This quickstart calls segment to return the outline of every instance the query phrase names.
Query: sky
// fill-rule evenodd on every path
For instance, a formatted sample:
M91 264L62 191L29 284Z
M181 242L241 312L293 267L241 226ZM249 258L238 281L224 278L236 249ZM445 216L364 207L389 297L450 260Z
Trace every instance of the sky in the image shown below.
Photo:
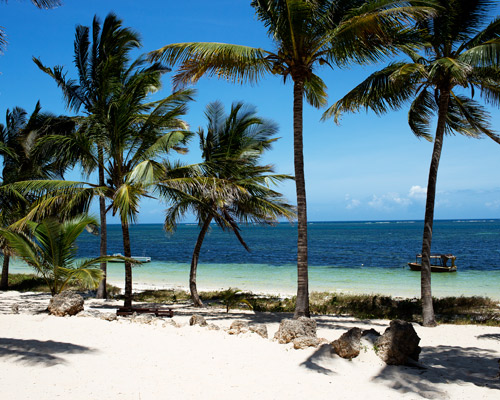
M201 41L233 43L274 50L265 28L256 18L249 0L190 0L182 2L170 0L64 0L62 7L50 10L39 10L28 1L11 0L6 4L0 1L0 24L6 31L8 43L6 53L0 56L0 122L4 124L6 110L18 106L32 112L38 99L44 111L68 115L61 92L52 79L41 71L32 61L32 56L39 57L46 66L63 65L69 77L77 78L73 62L73 42L76 25L90 26L95 14L103 21L108 12L114 12L123 22L141 35L143 46L136 56L171 43ZM345 115L338 126L331 121L320 122L323 111L304 105L304 151L309 221L422 220L425 212L425 196L432 144L413 135L407 125L407 108L378 117L372 112ZM500 146L489 139L472 139L461 136L447 136L444 143L439 172L435 219L481 219L500 218ZM268 76L256 85L237 85L213 78L204 78L194 87L197 92L185 118L193 131L206 125L204 110L209 102L220 100L228 109L233 101L242 101L257 107L259 116L274 120L279 126L279 139L263 158L263 162L273 164L277 173L293 174L292 82L284 84L280 78ZM371 66L353 66L348 69L322 69L318 72L328 86L329 104L339 99L371 73L385 64ZM142 202L139 223L163 223L165 205L153 200ZM202 161L198 143L193 139L188 156L171 156L187 163ZM295 185L291 181L277 188L291 203L295 204ZM167 96L172 90L170 73L165 75L162 90L156 96ZM500 132L500 110L490 109L492 127ZM67 179L81 180L79 171L68 174ZM500 13L499 6L492 17ZM193 217L188 217L185 222L193 221Z

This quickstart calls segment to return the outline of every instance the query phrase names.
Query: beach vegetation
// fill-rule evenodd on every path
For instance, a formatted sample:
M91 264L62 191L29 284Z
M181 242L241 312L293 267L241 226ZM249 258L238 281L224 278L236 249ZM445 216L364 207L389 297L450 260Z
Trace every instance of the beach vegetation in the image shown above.
M9 290L12 290L20 292L50 292L50 288L42 277L35 274L9 274ZM70 282L66 287L66 289L73 290L82 293L87 293L88 289L77 282ZM122 290L119 287L108 284L107 289L108 295L113 298L118 296Z
M197 42L170 44L151 53L151 60L162 60L171 65L180 65L173 82L179 86L195 83L204 76L223 78L235 83L257 83L266 75L278 75L284 82L293 81L293 126L294 158L298 222L297 259L297 299L294 317L309 316L307 217L303 146L303 101L318 109L327 105L326 83L316 74L319 67L343 66L351 62L368 62L377 61L407 43L408 30L406 24L413 16L425 16L431 10L424 7L413 7L412 2L349 0L336 1L330 0L307 1L303 0L252 0L251 5L255 10L258 19L264 24L273 43L268 50L240 45L209 42Z
M275 124L257 116L256 109L240 102L232 105L229 114L225 113L223 105L219 102L214 102L207 105L205 115L208 121L206 132L201 127L198 132L203 161L200 167L202 172L200 178L216 184L214 185L194 185L186 190L170 194L169 199L173 205L166 210L165 227L167 231L173 231L179 218L190 211L196 216L200 229L192 255L189 280L189 286L193 303L197 307L202 307L203 303L198 294L196 280L199 257L203 242L213 220L223 230L231 230L246 250L251 251L241 235L239 223L253 223L274 224L281 218L293 219L295 215L293 207L284 200L281 194L272 189L271 186L288 179L293 179L289 175L273 173L273 165L259 165L260 159L265 150L269 149L274 141L277 128Z
M96 265L102 261L106 261L114 257L110 257L78 260L76 258L77 249L74 242L88 225L93 225L97 223L95 219L86 215L82 215L62 222L52 218L48 218L39 223L32 222L26 223L30 233L13 231L4 228L0 229L0 235L8 242L8 246L14 254L35 270L36 274L42 278L49 288L52 295L58 294L65 289L68 284L75 282L89 289L95 289L102 278L102 272Z
M438 170L445 135L457 133L473 138L488 137L500 144L500 137L489 126L490 114L474 97L476 93L487 103L497 107L500 103L500 19L491 19L490 15L497 3L491 0L436 0L437 12L431 18L417 22L418 34L415 39L424 46L423 51L405 51L409 59L393 63L371 75L328 109L323 118L334 117L336 123L344 112L355 112L361 109L370 109L379 114L401 109L405 104L410 103L408 118L410 128L416 136L434 142L428 178L422 246L421 291L424 326L436 326L432 300L430 259ZM437 119L434 136L431 132L431 122L435 115Z

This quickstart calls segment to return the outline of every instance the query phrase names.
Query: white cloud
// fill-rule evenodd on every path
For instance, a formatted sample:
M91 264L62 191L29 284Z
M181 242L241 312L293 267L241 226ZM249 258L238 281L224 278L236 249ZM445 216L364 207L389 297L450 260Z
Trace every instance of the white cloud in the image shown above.
M491 202L486 202L485 205L487 207L495 210L500 208L500 200L496 200Z
M413 199L418 200L425 200L427 193L427 188L422 187L417 185L413 185L410 189L408 196Z
M381 196L373 195L371 200L367 203L370 207L381 210L390 211L396 208L405 208L411 204L411 200L405 197L400 196L398 193L389 193Z
M361 201L360 201L356 199L351 199L350 195L346 193L345 200L347 202L346 209L353 209L358 207L361 205Z

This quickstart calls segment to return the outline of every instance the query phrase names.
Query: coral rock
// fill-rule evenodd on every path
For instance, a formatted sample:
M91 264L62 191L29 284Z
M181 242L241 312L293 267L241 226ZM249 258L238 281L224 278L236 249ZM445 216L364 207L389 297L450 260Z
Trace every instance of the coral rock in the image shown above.
M377 354L387 365L404 365L412 361L418 361L419 356L421 349L418 345L420 340L411 323L399 320L395 320L390 322L390 327L386 329L383 335L374 343L377 350Z
M290 343L294 339L300 337L317 337L316 330L316 321L310 318L304 317L300 317L297 319L285 319L281 321L278 331L275 334L273 338L282 344Z
M73 316L84 310L84 300L82 296L74 292L70 291L64 291L52 297L49 304L48 309L49 313L56 316Z

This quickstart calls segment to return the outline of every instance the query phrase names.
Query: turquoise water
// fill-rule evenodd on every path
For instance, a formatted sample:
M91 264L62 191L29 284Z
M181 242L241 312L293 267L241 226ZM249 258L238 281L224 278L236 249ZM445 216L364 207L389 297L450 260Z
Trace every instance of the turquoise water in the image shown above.
M406 262L413 261L421 246L422 221L395 221L391 222L325 222L309 224L309 269L310 291L339 291L355 293L376 293L411 297L420 296L420 273L408 270ZM232 287L259 292L270 292L292 295L296 289L295 243L296 239L296 225L280 224L275 227L251 226L243 228L242 234L252 251L247 253L232 235L213 228L205 241L200 258L198 277L199 289L218 289ZM433 252L454 253L457 257L458 273L432 274L433 296L481 295L500 300L500 220L482 220L478 221L435 221ZM198 225L181 225L173 236L165 234L160 225L136 225L132 231L133 255L153 257L153 262L133 268L134 284L159 287L187 287L191 254L198 232ZM98 251L98 238L86 233L79 240L79 254L83 257L94 256ZM109 226L109 253L121 252L121 234L119 226ZM110 283L123 285L123 264L109 264L108 279ZM28 269L15 262L12 272Z

